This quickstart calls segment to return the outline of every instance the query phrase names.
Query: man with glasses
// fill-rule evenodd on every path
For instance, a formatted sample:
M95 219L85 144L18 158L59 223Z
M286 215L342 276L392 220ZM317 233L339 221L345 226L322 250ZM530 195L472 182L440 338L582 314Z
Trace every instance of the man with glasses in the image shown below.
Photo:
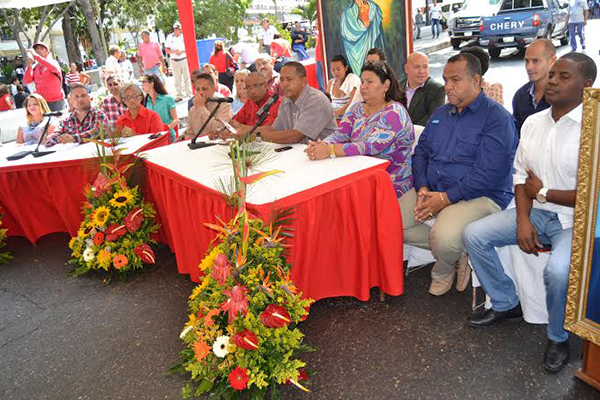
M249 129L257 123L258 119L256 114L273 95L273 93L267 90L266 81L265 77L261 74L257 72L252 72L245 78L245 83L248 99L240 110L235 116L233 120L233 125L239 130ZM277 117L281 99L278 99L270 108L268 118L263 122L262 126L271 126Z
M127 111L127 107L122 100L120 94L120 90L122 87L122 83L119 77L110 75L106 79L106 85L110 95L105 98L102 102L100 108L106 115L111 128L111 129L115 130L117 119Z
M110 130L110 126L107 118L104 112L91 106L91 101L86 87L81 84L76 84L71 87L71 92L69 96L69 102L74 110L66 119L62 120L59 126L47 139L46 146L51 146L60 143L80 143L87 139L94 138L98 133L100 129Z
M132 83L128 83L123 86L120 91L121 99L128 108L126 112L117 120L116 127L116 132L125 136L131 136L139 134L145 134L162 132L168 130L166 126L162 121L159 115L155 112L146 108L142 105L143 97L143 92L138 86Z
M176 96L175 100L178 102L184 97L190 97L192 94L184 40L181 30L181 24L177 21L173 26L173 30L174 32L167 37L165 49L171 60L173 74L176 90Z

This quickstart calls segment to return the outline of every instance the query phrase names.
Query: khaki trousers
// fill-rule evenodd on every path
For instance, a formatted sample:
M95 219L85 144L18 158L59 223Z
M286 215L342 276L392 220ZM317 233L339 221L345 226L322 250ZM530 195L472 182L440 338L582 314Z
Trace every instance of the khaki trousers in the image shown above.
M190 81L189 69L188 66L187 59L179 61L171 59L171 63L175 85L176 91L176 96L181 98L188 97L192 95L192 91Z
M464 251L462 236L465 227L470 223L501 210L495 202L486 197L482 197L466 201L460 201L445 208L437 214L432 228L425 224L416 221L414 210L418 194L412 189L400 198L399 202L401 210L403 226L403 244L408 244L432 251L436 261L432 271L432 280L440 281L452 274L456 264Z

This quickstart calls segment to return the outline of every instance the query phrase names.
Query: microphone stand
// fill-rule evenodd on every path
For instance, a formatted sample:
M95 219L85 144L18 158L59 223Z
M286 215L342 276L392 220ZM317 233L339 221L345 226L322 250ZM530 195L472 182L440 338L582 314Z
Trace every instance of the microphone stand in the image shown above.
M215 108L211 113L208 118L188 145L188 147L192 150L200 148L208 147L209 146L214 145L214 143L196 143L197 138L198 138L205 129L208 124L214 116L218 110L221 104L220 101Z
M261 117L260 117L252 128L247 134L243 136L243 140L245 140L247 138L251 137L258 127L260 127L268 117L269 115L269 111L265 111Z
M46 124L43 131L42 135L41 135L36 148L32 153L33 157L38 157L50 154L55 152L54 150L41 152L40 153L39 148L43 140L46 135L51 119L50 115Z

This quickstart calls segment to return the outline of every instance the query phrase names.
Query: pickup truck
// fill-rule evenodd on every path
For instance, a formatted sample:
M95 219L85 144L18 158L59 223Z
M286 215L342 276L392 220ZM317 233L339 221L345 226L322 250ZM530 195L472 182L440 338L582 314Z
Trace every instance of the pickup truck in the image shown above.
M482 18L494 15L500 7L502 0L466 0L460 10L452 14L447 23L448 32L450 36L451 44L454 49L460 49L461 42L475 39L479 39L480 29L479 29Z
M480 25L480 46L487 47L491 58L498 58L503 48L517 47L522 52L527 45L539 38L559 39L562 46L568 44L568 5L562 5L556 0L503 0L500 8L496 15L483 18Z

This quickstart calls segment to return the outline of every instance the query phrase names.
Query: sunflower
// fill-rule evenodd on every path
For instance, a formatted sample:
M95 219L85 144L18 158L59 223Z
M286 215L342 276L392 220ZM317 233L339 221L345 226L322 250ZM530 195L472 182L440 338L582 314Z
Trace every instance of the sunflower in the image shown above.
M96 226L103 226L106 222L110 214L110 210L106 207L105 206L101 206L96 209L96 210L93 215L93 220Z
M91 224L90 226L89 222L86 226L79 229L77 234L79 238L84 238L91 233L95 225Z
M123 207L129 204L133 203L133 194L128 190L122 190L116 192L113 197L109 202L111 206L118 207Z
M213 248L211 252L202 260L199 266L202 271L207 271L208 269L213 267L214 263L214 261L218 255L222 253L222 250L218 246Z

